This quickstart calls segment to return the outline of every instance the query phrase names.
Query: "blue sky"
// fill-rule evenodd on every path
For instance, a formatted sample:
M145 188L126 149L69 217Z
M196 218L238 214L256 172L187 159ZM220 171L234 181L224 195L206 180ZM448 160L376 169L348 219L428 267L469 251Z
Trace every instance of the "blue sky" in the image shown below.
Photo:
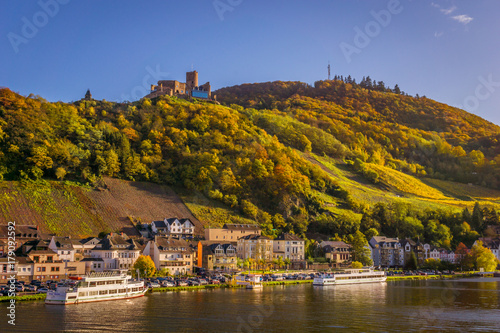
M332 74L349 75L359 80L366 74L391 86L397 83L406 93L423 95L454 106L458 106L500 125L500 40L499 1L404 0L364 1L349 0L337 1L309 0L266 1L260 0L192 0L188 1L66 0L14 1L0 0L0 86L6 86L23 95L37 94L51 101L72 101L80 99L89 87L95 98L112 101L133 100L142 97L151 84L160 79L176 79L184 82L185 72L193 68L199 72L200 84L210 80L213 88L256 82L297 80L311 84L327 77L327 65L330 60Z

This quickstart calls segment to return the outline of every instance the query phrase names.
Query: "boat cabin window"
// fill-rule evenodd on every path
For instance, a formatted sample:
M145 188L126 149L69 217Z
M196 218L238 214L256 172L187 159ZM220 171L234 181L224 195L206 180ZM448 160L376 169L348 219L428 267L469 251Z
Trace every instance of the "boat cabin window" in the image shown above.
M97 285L96 281L92 281L91 283L90 281L90 287L95 287Z

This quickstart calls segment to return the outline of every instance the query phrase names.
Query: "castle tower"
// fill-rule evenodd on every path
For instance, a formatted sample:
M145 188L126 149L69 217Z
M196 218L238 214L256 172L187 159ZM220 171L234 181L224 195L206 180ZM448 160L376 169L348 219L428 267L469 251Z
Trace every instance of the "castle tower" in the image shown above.
M85 95L85 100L92 100L92 96L89 89L88 89Z
M191 91L193 88L198 87L198 73L197 71L193 71L191 72L186 72L186 89L187 91Z

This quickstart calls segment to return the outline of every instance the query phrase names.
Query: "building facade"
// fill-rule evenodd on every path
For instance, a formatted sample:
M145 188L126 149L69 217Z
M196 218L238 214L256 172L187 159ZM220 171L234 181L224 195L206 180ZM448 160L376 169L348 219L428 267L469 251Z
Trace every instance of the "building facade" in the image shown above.
M224 224L223 228L209 228L205 229L205 240L209 241L226 242L232 242L236 243L239 238L250 235L261 235L261 230L258 225L250 224Z
M237 242L237 254L239 258L243 260L251 258L255 260L259 260L263 259L267 261L272 261L273 257L273 241L268 237L256 234L253 234L242 237L240 237Z
M301 261L305 260L305 241L299 237L293 234L286 233L282 233L277 237L273 240L273 255L276 259L279 255L284 259L289 259L292 261Z
M110 233L103 238L91 251L91 258L100 258L103 260L104 270L121 269L131 269L139 256L141 251L139 244L135 241L124 234Z
M176 275L189 274L193 274L193 268L194 252L186 240L177 238L170 236L167 237L155 236L154 239L148 242L144 249L143 254L150 256L154 263L157 270L168 270L169 274Z

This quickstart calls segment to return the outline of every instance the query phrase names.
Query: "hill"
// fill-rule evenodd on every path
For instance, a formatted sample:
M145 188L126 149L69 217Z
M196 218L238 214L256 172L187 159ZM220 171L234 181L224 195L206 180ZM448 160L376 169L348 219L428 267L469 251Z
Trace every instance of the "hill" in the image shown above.
M204 225L220 225L226 221L259 223L266 235L274 236L283 231L304 235L316 231L330 237L345 238L360 230L368 237L379 232L391 236L419 238L445 247L464 240L469 242L483 232L486 224L497 223L499 170L496 139L500 132L497 126L465 112L422 97L411 97L378 84L369 86L336 80L316 83L315 87L293 82L279 82L226 88L217 93L225 106L202 100L164 96L125 104L83 100L72 103L50 103L37 96L22 97L6 89L0 90L0 173L6 193L3 198L4 218L44 222L46 230L62 234L76 229L80 235L130 226L126 220L137 218L147 221L164 217L166 208L173 214L191 212L199 230ZM63 217L77 216L77 222L68 223ZM74 186L72 182L81 182L90 189ZM10 202L19 202L19 208L11 208ZM467 194L467 188L474 188L476 192Z

